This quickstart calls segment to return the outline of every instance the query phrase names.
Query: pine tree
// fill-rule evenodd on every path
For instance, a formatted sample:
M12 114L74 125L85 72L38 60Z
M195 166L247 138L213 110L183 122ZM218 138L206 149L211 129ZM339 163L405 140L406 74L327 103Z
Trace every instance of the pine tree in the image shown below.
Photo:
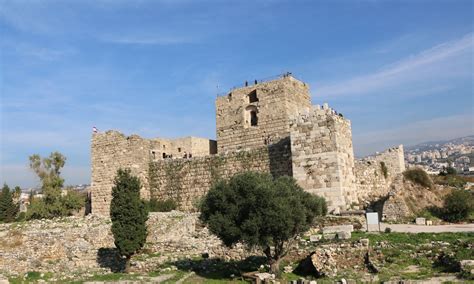
M13 222L18 212L18 207L13 201L12 194L8 185L4 184L0 198L0 221L5 222Z
M143 201L140 198L140 180L136 177L132 176L129 169L124 170L119 169L115 178L115 184L112 190L112 199L110 209L110 215L112 222L112 232L114 236L116 246L121 256L126 259L125 272L129 272L130 259L138 250L142 248L145 243L147 234L146 222L148 218L148 212Z

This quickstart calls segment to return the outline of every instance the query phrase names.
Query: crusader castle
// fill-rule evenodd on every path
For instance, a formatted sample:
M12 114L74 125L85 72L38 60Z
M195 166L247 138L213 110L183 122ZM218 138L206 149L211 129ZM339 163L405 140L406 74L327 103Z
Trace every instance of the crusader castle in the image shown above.
M174 139L145 139L135 135L127 136L115 131L93 134L91 147L92 155L92 213L108 216L114 177L118 168L129 168L140 178L142 185L142 198L173 199L178 202L181 210L194 210L199 198L207 192L214 181L220 178L226 178L243 171L257 171L270 173L274 176L287 175L293 176L306 191L326 197L330 211L337 213L345 210L361 208L371 201L388 194L392 180L405 169L402 146L389 149L384 152L362 160L354 160L350 121L325 104L312 106L308 85L296 79L288 73L273 80L261 82L234 89L226 95L216 98L216 119L217 141L194 137Z

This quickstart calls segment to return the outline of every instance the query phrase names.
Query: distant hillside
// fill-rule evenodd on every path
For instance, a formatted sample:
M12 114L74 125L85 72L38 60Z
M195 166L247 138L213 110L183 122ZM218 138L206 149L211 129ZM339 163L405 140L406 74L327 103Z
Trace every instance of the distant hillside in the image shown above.
M474 146L474 135L469 135L471 136L467 136L453 139L449 140L437 141L433 141L425 142L410 146L406 146L405 148L408 152L409 151L417 149L420 151L426 151L435 149L441 147L442 145L449 144L453 144L458 145L462 144L467 145Z

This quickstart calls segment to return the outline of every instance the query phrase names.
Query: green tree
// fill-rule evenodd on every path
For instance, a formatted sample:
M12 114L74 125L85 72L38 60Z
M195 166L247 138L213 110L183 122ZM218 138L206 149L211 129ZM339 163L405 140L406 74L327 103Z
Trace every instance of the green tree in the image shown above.
M30 206L27 212L27 219L38 219L72 215L73 211L77 210L85 205L85 197L70 191L64 197L62 194L62 189L64 184L64 180L61 176L61 171L65 164L66 160L65 156L58 152L53 152L46 158L42 158L36 154L29 157L30 167L37 175L41 182L41 189L43 194L43 198L30 198Z
M208 226L210 231L221 239L226 246L230 247L238 242L242 242L248 246L262 249L267 258L273 273L279 273L279 265L282 258L286 255L300 233L306 232L312 224L316 216L325 215L327 211L326 203L324 199L306 192L290 177L281 177L274 180L270 175L249 172L233 176L229 181L220 181L214 185L203 199L200 218Z
M474 210L474 194L466 190L457 189L459 190L454 190L448 195L446 197L444 201L443 215L443 219L454 222L465 221Z
M21 188L19 186L15 186L13 193L13 198L15 199L19 199L21 195Z
M143 201L140 198L140 182L138 177L132 176L129 169L124 170L119 169L115 178L114 185L112 189L112 199L110 207L110 215L112 223L112 231L116 246L121 256L125 258L126 262L125 268L125 272L129 272L130 260L131 256L141 249L146 241L147 233L146 222L148 218L148 212Z
M13 197L9 187L7 184L4 184L1 195L0 196L0 221L5 222L10 222L14 221L19 210L17 209L19 209L18 205L13 202Z
M67 158L58 152L52 152L48 158L41 158L37 153L29 157L30 163L30 168L37 174L40 179L41 183L41 188L43 192L46 204L53 204L59 200L61 195L61 189L64 183L64 179L60 177L61 170L64 166Z

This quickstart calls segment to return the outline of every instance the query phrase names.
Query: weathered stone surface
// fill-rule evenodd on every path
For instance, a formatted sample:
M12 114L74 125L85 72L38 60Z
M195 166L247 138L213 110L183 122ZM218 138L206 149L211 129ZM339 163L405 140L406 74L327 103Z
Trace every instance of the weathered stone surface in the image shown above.
M336 226L331 226L323 227L323 234L333 233L344 232L353 232L354 230L354 229L353 225L340 225Z
M318 235L310 235L310 242L317 242L321 240L322 239L322 235L320 234L316 234Z
M75 272L80 273L104 273L119 269L123 263L118 260L115 250L110 221L106 218L92 215L83 218L71 217L52 220L38 220L25 223L0 224L0 232L6 232L5 237L0 240L0 274L9 275L20 275L30 271L61 273L67 275ZM199 256L205 252L214 257L239 260L250 255L261 255L257 252L249 252L241 244L232 249L225 248L220 240L210 234L206 228L199 225L197 214L173 211L166 213L151 213L148 222L148 232L147 242L142 253L131 259L132 270L145 272L152 271L164 262Z
M354 166L354 158L352 142L351 122L338 114L327 106L322 107L316 106L302 111L291 120L291 144L293 176L306 191L325 197L328 203L329 210L336 213L347 208L347 205L355 201Z
M426 225L426 219L427 218L419 217L415 219L415 224L420 225Z
M349 231L339 231L341 232L337 232L337 238L341 240L350 239L351 237L351 232Z

